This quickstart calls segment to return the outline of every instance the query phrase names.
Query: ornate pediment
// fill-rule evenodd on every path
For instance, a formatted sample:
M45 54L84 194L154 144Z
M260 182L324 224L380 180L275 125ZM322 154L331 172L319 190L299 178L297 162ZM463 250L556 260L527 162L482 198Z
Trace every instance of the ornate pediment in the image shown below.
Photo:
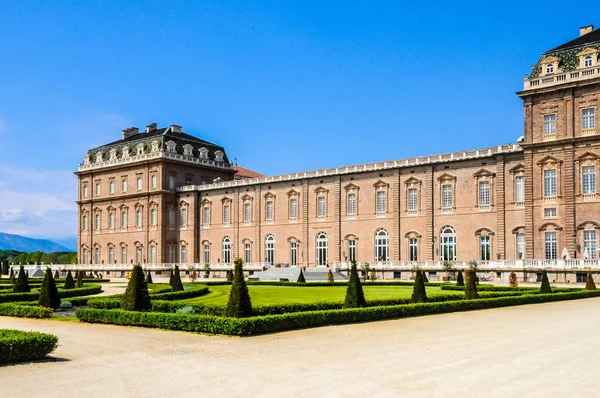
M592 160L596 160L600 158L597 154L590 152L585 152L576 158L576 160L581 161Z
M437 180L442 182L442 181L446 182L447 181L456 181L457 177L453 175L448 173L444 173L438 177Z
M327 194L329 190L323 186L321 185L317 187L316 187L314 191L317 194Z
M253 196L252 196L248 194L245 194L241 197L242 201L252 201L254 199Z
M389 187L390 184L387 182L383 180L380 179L372 185L376 188L385 188Z
M491 236L495 234L495 233L492 229L485 227L481 227L483 228L480 228L475 231L475 235L489 235Z
M553 227L553 229L559 231L563 229L561 226L556 223L552 222L548 222L543 224L539 227L539 231L543 231L548 229L549 227Z
M483 168L473 174L473 177L477 178L488 177L495 177L495 173L492 172L486 169Z
M299 192L297 190L291 189L286 193L288 197L289 196L298 196L299 194Z
M353 183L349 183L344 186L344 190L347 191L355 190L359 190L359 186Z
M267 199L273 199L277 196L271 192L267 192L264 194L264 198Z
M421 234L416 231L413 230L408 232L404 235L406 239L407 238L421 238L422 236Z
M546 156L537 162L537 165L556 164L559 165L562 163L562 160L550 155L548 155Z
M509 169L509 173L511 174L524 173L525 169L524 165L521 163L518 164Z
M422 181L419 179L413 176L409 178L403 183L406 185L418 185L422 184Z

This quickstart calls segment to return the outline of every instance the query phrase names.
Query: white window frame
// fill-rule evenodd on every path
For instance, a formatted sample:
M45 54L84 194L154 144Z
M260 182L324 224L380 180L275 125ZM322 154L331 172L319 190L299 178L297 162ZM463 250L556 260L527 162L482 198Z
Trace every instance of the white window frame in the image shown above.
M290 220L292 221L296 221L298 217L298 199L296 198L290 198Z
M548 169L543 171L543 175L544 181L543 185L544 193L544 198L556 198L557 194L557 169Z
M136 226L137 228L141 228L143 225L143 213L142 209L136 209Z
M556 126L557 128L556 119L557 119L556 114L549 114L543 116L543 131L545 136L549 136L556 135Z
M408 239L409 253L409 261L418 261L418 238L416 237L411 237Z
M125 193L127 192L128 184L127 180L126 178L122 180L122 192Z
M417 188L408 188L407 196L408 198L408 210L409 214L417 214L418 210L418 192Z
M142 191L143 187L143 181L142 177L137 177L136 183L137 185L137 191Z
M557 209L556 207L552 207L550 208L544 208L544 218L556 218L557 216Z
M596 192L596 167L592 165L582 166L582 191L584 195L594 195Z
M377 192L376 190L376 210L377 216L384 216L386 213L387 204L386 197L386 191L382 190L378 190Z
M322 220L326 218L326 213L327 209L326 198L325 196L318 196L317 199L317 219Z
M157 177L156 175L152 175L151 178L151 187L152 189L156 189L157 185Z
M519 176L515 176L514 184L515 194L515 203L517 207L524 207L525 199L525 177L522 175L517 175Z
M95 189L96 197L99 197L101 194L101 185L98 181L95 185Z
M121 246L121 264L127 264L127 250L126 246Z
M114 194L115 192L114 186L115 188L114 180L111 179L109 182L109 194Z
M180 228L186 228L188 224L187 221L188 213L187 215L188 211L187 207L182 207L180 210Z
M544 239L545 245L544 244L545 253L545 260L557 260L558 237L556 231L545 231L544 235L545 241Z
M389 235L386 229L380 228L382 229L377 230L375 234L375 244L374 257L375 261L385 261L383 262L389 261Z
M203 246L203 255L204 263L206 264L210 264L210 245L207 243L206 242Z
M356 261L357 259L357 249L356 240L354 239L349 239L348 242L348 261Z
M290 241L290 265L293 266L297 266L297 251L298 245L296 241L292 241L291 243Z
M316 241L316 259L315 266L328 266L328 238L327 233L321 232L317 234Z
M224 204L223 207L223 224L227 226L228 225L230 225L231 218L230 205L228 204Z
M526 241L525 237L526 237L525 233L517 233L516 236L516 254L518 259L523 259L525 258L526 246ZM521 253L521 255L519 258L519 253Z
M232 248L231 239L227 236L223 238L222 245L222 259L224 264L231 264L232 260L231 258L232 256Z
M109 214L109 228L110 230L114 230L115 228L115 213L114 211L110 211Z
M150 222L151 226L157 226L157 209L152 207L150 217Z
M244 246L244 262L246 263L250 263L251 261L251 244L249 243L245 243Z
M596 230L583 230L583 249L584 259L597 259L597 235Z
M491 185L490 181L479 181L479 208L481 210L490 210L491 196L490 198L491 192Z
M265 261L268 263L272 265L275 263L275 240L274 235L270 234L265 237Z
M357 204L357 194L353 192L347 194L347 214L348 218L355 218L356 216Z
M273 200L267 200L266 203L266 215L265 213L267 223L272 223L274 219L274 204Z
M588 55L584 57L584 63L583 61L584 68L592 67L593 65L593 59L591 55Z
M491 237L488 235L480 235L479 238L479 260L482 261L490 261L491 259L491 250L492 252L491 243Z
M203 209L203 226L205 227L209 227L210 225L210 206L204 206Z
M251 213L252 207L251 203L248 202L244 204L244 223L246 224L250 224L251 222Z
M453 199L452 184L443 184L442 187L442 210L449 211L453 210Z

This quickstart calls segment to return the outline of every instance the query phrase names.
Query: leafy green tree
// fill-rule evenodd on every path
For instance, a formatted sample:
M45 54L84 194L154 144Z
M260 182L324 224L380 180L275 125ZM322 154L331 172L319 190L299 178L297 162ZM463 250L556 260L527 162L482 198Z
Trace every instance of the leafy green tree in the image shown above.
M346 292L344 304L344 308L366 307L366 302L364 294L358 273L357 268L356 261L353 260L351 263L350 274Z
M596 285L593 279L591 272L588 272L586 281L586 285L585 289L590 290L596 290Z
M300 268L300 272L297 280L297 283L306 283L306 281L303 273L302 268Z
M540 288L540 293L545 294L552 293L552 289L549 282L546 270L543 270L542 275L542 280Z
M240 257L234 260L234 273L228 302L225 313L226 317L247 317L252 315L252 306L250 297L243 273L243 261Z
M38 303L39 306L55 309L59 307L61 302L57 288L53 277L51 268L47 267L42 285L41 285Z
M76 287L78 288L82 288L83 286L83 271L77 271L76 278Z
M148 271L146 277L146 283L149 284L153 284L152 276L151 275L151 271Z
M171 286L173 292L182 291L184 290L181 279L180 275L180 271L178 265L175 265L174 269L172 282Z
M425 302L427 301L427 297L426 290L424 283L424 271L418 270L416 275L415 282L413 286L413 292L410 300L414 303Z
M151 311L152 306L147 284L144 277L144 273L142 268L139 264L135 264L131 276L128 283L128 286L121 300L121 308L125 310L134 311Z
M463 286L465 285L464 280L463 273L462 271L458 271L457 279L456 282L456 286Z
M467 279L465 289L465 299L469 300L478 298L477 279L476 271L472 269L466 270Z
M73 289L75 286L74 280L72 275L71 270L68 270L65 280L64 284L63 289Z
M2 261L2 274L7 275L9 274L9 261L10 260L6 259Z
M18 293L30 292L30 288L29 286L27 277L24 268L24 266L20 266L20 268L18 276L16 280L13 288L13 292Z
M328 271L328 276L327 276L329 284L330 283L334 283L334 277L333 273L330 268Z

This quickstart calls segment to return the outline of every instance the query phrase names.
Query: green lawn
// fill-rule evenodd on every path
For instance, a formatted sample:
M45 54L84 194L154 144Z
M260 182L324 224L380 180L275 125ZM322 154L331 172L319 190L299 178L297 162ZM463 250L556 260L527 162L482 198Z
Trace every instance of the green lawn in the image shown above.
M248 287L253 305L264 305L286 303L308 303L320 301L333 302L342 302L345 296L346 286L303 287L287 286L265 286L249 285ZM375 286L363 285L364 292L367 300L380 299L409 298L412 293L412 286ZM184 300L191 303L221 305L226 305L229 295L230 285L217 285L215 286L209 286L210 293L205 296ZM443 291L437 287L427 287L427 294L431 296L442 294L457 294L457 296L463 296L462 292Z

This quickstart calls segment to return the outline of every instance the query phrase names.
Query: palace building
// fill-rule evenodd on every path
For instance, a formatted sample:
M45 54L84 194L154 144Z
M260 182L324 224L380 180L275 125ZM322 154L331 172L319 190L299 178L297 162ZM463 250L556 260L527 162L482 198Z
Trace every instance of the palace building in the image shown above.
M386 264L421 261L515 260L597 259L600 228L600 199L596 177L600 166L600 130L595 118L600 102L600 30L589 26L581 28L579 37L543 53L529 75L525 76L523 90L517 93L524 105L524 134L516 143L494 147L266 177L231 164L223 147L186 134L179 125L161 128L151 123L144 132L132 127L123 131L122 139L89 150L78 170L79 262L83 264L229 264L239 256L247 263L265 263L307 267L331 266L353 260Z

